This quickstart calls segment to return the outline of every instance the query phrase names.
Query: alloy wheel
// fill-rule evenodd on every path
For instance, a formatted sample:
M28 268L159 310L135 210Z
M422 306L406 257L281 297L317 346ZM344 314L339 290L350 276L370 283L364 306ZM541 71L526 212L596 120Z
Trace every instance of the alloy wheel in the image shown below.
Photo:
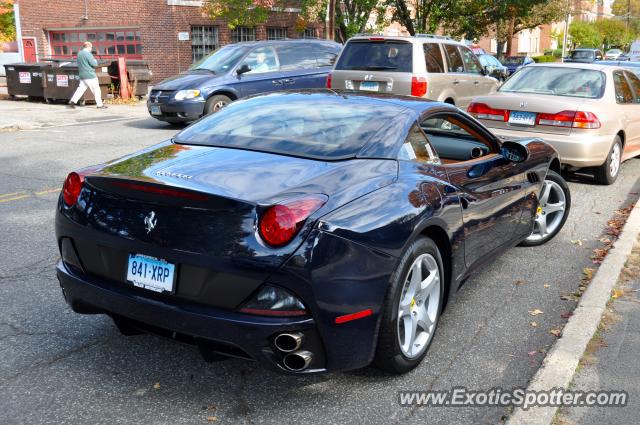
M399 302L397 324L398 341L402 352L407 358L416 358L423 354L433 337L440 307L441 276L436 259L430 254L421 254L412 264L405 282Z
M553 180L544 180L535 220L534 229L526 241L538 241L543 239L554 233L561 224L566 211L566 196L561 186Z
M620 169L621 151L620 145L617 143L615 143L612 150L610 162L609 167L610 177L616 177Z

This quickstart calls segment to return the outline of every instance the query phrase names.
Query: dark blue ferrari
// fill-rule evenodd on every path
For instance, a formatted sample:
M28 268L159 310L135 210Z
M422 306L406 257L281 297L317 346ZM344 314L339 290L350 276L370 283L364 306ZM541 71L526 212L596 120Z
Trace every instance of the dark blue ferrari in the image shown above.
M386 371L401 373L412 369L425 357L443 308L470 274L513 245L537 245L552 239L562 228L570 209L570 192L560 173L557 151L539 139L500 140L471 116L451 105L405 97L324 90L276 93L241 100L183 130L173 139L123 158L68 174L59 201L55 223L61 258L56 270L67 302L79 314L107 313L125 335L152 332L195 345L209 362L221 356L245 357L282 372L305 373L361 368L373 362Z

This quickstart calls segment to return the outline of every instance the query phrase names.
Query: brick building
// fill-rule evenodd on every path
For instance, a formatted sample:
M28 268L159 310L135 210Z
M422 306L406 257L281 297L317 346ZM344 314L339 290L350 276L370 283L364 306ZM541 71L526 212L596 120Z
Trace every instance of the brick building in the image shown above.
M295 26L300 11L294 7L271 12L267 23L252 28L240 26L231 31L223 20L212 20L201 11L202 0L131 0L126 2L119 0L16 0L16 17L19 43L22 57L26 60L41 60L48 57L73 58L84 41L91 41L98 55L108 57L116 55L134 59L144 59L148 61L153 72L153 80L158 81L184 70L194 62L222 45L242 41L289 38L323 38L323 26L319 23L312 24L300 33Z

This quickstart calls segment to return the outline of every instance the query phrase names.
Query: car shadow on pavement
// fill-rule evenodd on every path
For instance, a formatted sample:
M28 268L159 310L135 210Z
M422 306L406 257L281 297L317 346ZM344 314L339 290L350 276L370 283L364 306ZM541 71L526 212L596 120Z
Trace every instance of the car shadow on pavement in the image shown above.
M123 126L139 129L151 129L172 130L179 131L183 130L187 125L183 123L177 123L173 124L159 121L153 118L143 118L145 119L132 120L124 123Z

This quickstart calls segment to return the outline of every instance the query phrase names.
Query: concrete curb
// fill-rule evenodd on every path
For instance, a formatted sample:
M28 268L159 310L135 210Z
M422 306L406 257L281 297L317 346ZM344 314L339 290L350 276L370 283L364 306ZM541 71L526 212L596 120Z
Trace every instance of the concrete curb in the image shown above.
M554 388L567 388L573 378L575 371L587 345L595 333L599 324L614 287L640 232L640 201L631 212L621 234L614 244L581 298L579 303L565 327L561 336L549 352L540 368L534 376L526 390L530 391L548 391ZM558 408L551 406L535 407L526 410L517 407L508 420L507 425L547 425L552 423Z

